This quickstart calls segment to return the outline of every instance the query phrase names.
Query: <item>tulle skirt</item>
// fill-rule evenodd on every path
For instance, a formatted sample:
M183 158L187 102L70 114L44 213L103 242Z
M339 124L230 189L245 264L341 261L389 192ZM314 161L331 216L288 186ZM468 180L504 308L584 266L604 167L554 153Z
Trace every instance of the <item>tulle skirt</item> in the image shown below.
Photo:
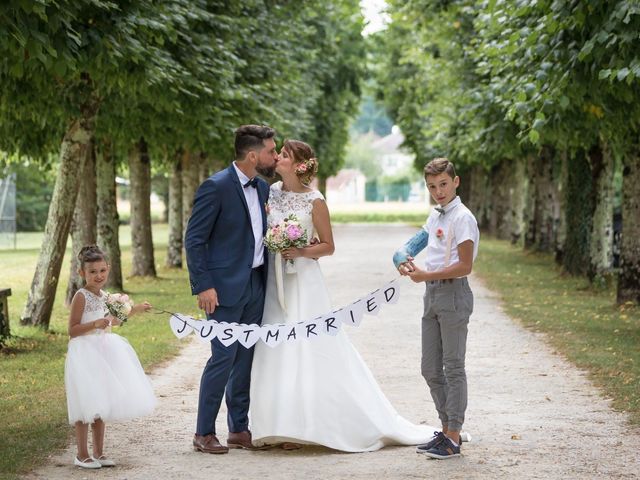
M65 382L69 423L73 424L78 421L90 423L100 418L106 422L117 422L147 415L153 412L157 401L150 382L129 342L121 336L111 333L99 333L75 337L69 341L65 367Z

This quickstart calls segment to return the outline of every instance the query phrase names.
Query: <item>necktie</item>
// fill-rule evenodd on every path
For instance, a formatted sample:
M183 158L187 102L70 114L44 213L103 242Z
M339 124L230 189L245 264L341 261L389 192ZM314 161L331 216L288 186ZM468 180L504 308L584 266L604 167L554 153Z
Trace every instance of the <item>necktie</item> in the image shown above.
M254 177L254 178L246 182L243 186L245 188L249 187L250 186L254 188L257 188L258 181L257 177Z
M435 206L435 210L441 215L444 215L445 213L445 209L441 207L437 206L436 208Z

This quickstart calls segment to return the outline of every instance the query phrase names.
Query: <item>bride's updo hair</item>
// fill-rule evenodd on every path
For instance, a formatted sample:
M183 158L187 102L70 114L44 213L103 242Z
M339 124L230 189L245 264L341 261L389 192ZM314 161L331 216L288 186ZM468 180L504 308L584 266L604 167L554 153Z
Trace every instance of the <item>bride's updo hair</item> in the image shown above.
M78 259L80 263L80 269L84 269L85 263L91 263L99 261L104 261L108 263L106 254L96 245L89 245L81 248L81 249L78 255Z
M315 176L318 170L318 163L313 150L307 143L296 140L286 140L283 145L283 148L285 148L293 158L295 166L295 172L303 185L308 186Z

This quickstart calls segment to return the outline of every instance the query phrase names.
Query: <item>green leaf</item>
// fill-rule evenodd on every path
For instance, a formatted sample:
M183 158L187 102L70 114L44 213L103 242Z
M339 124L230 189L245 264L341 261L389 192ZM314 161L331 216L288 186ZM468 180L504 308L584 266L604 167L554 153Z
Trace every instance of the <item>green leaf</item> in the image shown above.
M10 67L9 71L11 75L15 77L20 78L23 76L24 71L23 66L23 62L16 62Z
M536 144L538 143L540 136L538 131L533 129L531 129L528 134L528 137L531 142L531 143Z
M590 41L586 42L580 51L578 55L578 60L582 61L591 53L594 47L594 41L592 40L588 40Z
M618 71L616 76L619 81L622 81L629 75L630 71L627 67L623 68Z
M612 71L611 69L602 69L604 70L600 70L598 74L598 77L600 80L610 78Z

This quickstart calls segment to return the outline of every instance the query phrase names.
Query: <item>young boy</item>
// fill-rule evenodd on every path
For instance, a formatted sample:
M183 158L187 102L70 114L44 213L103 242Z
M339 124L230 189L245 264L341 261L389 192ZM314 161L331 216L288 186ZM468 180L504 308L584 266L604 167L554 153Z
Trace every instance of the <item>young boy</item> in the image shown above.
M401 263L398 268L401 274L409 277L415 282L425 282L424 313L422 320L422 374L428 385L442 425L442 432L438 432L429 443L417 446L417 452L438 459L447 459L460 455L460 433L467 404L467 385L465 369L465 358L468 321L473 309L473 296L466 277L470 272L478 251L479 233L475 217L462 203L455 191L460 182L453 164L445 158L437 158L427 164L424 170L425 180L431 196L438 203L423 228L428 234L425 266L424 270L417 267L412 256L406 256L406 262Z

